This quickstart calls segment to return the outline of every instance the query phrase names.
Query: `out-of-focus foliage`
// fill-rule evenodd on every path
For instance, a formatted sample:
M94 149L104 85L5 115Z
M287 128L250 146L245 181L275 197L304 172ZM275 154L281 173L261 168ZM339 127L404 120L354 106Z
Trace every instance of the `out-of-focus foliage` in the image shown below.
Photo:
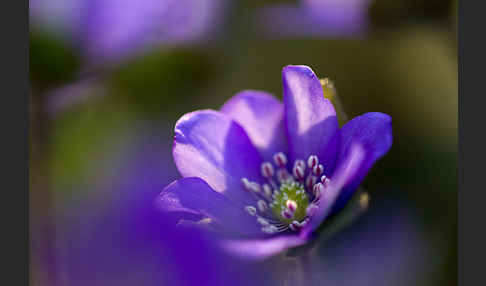
M29 73L31 86L34 90L47 91L47 90L69 82L75 80L75 76L78 71L80 64L80 60L73 47L66 43L63 39L56 36L34 30L31 30L29 39L30 43L29 52Z
M115 97L125 101L133 108L138 108L141 113L150 114L158 114L170 111L168 106L189 100L194 96L194 92L208 81L213 73L214 65L207 56L202 52L181 49L179 50L174 50L155 52L128 62L106 77L109 83L110 91Z

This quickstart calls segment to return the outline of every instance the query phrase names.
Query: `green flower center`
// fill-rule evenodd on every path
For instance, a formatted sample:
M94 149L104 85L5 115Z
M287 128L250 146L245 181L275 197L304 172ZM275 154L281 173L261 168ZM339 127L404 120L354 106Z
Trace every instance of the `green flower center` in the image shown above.
M274 199L271 205L272 212L277 218L285 224L290 224L293 220L302 221L306 216L306 210L309 203L309 199L304 187L301 183L297 182L289 182L281 184L281 185L278 193L275 194ZM289 204L294 204L295 208L296 207L292 218L286 218L282 213L287 209Z

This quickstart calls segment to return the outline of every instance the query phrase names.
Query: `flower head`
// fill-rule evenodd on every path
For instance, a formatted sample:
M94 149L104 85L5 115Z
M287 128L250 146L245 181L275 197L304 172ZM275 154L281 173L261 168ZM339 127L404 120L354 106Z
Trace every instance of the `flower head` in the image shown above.
M392 143L391 118L386 114L374 112L359 116L349 121L340 130L332 103L323 97L323 89L319 80L308 66L286 66L283 70L283 104L271 95L265 92L248 90L239 93L224 104L220 111L202 110L184 115L176 124L173 151L174 161L183 178L172 183L163 190L158 199L158 205L161 210L182 215L191 214L195 220L206 219L209 227L224 234L226 248L248 257L262 257L276 253L283 249L305 243L314 231L329 214L340 210L352 195L374 163L388 151Z

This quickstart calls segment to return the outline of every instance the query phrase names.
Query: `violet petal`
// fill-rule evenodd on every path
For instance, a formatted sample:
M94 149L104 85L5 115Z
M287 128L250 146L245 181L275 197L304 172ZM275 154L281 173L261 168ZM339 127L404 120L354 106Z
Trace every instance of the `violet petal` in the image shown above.
M254 204L255 200L249 192L242 185L241 178L245 177L253 181L261 181L260 166L262 160L258 151L253 145L242 127L225 114L212 110L202 110L186 114L177 121L175 128L175 135L173 151L173 155L176 166L183 177L199 177L205 181L216 191L243 205Z
M252 260L262 260L278 253L288 248L295 247L306 243L308 240L297 235L280 235L271 238L261 239L236 239L226 240L222 242L222 247L237 257Z
M255 146L260 152L264 160L271 161L274 153L281 152L287 153L287 142L285 136L285 129L283 121L284 107L280 101L272 95L263 91L245 90L237 94L229 100L222 106L221 111L227 114L241 125L245 130Z
M208 218L211 220L210 224L223 231L241 235L254 236L261 236L262 233L256 219L245 212L243 208L235 204L221 194L215 191L205 182L201 178L184 178L173 182L164 189L156 200L156 205L158 209L164 212L180 213L181 214L188 213L194 215L199 218Z
M283 76L285 114L290 160L301 159L305 160L311 155L317 155L320 161L328 171L333 170L339 141L338 132L338 123L335 110L331 102L323 97L323 90L319 80L312 70L306 66L287 66L283 68L282 78Z
M365 159L358 172L353 177L349 177L337 201L333 211L337 211L342 208L352 195L376 161L387 153L391 146L393 141L392 134L392 121L390 116L386 114L378 112L370 112L354 118L343 126L341 130L341 144L338 156L338 162L345 161L349 153L350 145L358 143L365 149Z

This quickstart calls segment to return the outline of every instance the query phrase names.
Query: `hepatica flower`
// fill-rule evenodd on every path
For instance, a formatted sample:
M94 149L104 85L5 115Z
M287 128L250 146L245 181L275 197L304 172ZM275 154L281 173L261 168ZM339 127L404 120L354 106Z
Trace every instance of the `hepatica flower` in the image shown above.
M251 258L261 258L275 254L284 249L303 244L313 237L313 233L328 216L339 211L353 194L374 163L388 151L392 143L391 116L377 112L367 113L354 118L339 128L335 110L331 102L324 97L321 82L308 66L286 66L283 70L283 104L267 92L247 90L239 93L224 104L220 111L202 110L189 113L181 117L176 124L173 151L174 162L183 178L168 185L161 193L157 201L159 208L163 211L175 214L185 221L192 220L194 225L203 226L221 233L223 247L240 255Z

